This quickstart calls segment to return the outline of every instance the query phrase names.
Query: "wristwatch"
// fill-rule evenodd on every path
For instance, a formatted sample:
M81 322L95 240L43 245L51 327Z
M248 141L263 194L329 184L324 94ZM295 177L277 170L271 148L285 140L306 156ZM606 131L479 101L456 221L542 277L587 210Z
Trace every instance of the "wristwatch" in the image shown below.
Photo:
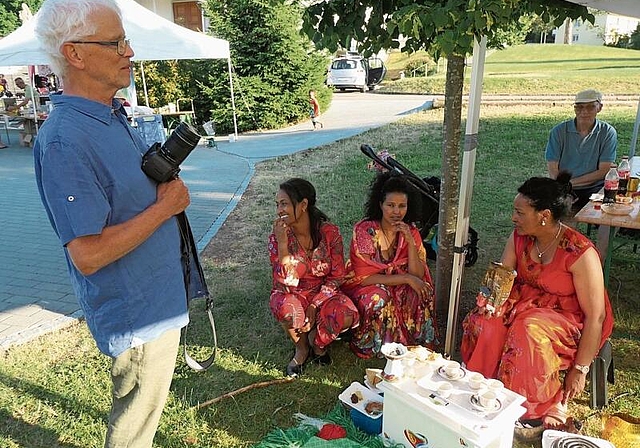
M589 373L590 367L587 365L574 364L574 367L583 374L585 374L585 375Z

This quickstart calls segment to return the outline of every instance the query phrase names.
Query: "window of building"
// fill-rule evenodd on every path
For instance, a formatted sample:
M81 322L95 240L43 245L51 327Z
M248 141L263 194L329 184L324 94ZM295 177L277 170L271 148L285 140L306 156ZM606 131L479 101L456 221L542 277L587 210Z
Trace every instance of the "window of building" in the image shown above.
M194 1L192 2L179 2L173 3L173 11L174 23L195 31L203 31L202 12L198 2Z

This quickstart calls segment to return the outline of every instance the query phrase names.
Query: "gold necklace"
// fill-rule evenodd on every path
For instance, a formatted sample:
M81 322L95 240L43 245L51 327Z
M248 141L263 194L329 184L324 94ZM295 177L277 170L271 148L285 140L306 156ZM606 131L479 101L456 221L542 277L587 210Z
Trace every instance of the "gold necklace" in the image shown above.
M381 250L385 250L389 252L389 254L391 250L394 246L396 240L395 236L395 232L394 235L393 241L390 241L385 230L380 225L380 231L382 234L386 244L386 248L383 248L381 243L380 246Z
M560 234L562 228L562 224L560 223L559 222L558 229L558 230L554 238L547 246L543 251L540 251L540 249L538 243L538 238L536 237L534 242L538 253L538 258L541 259L544 254L549 250L558 238Z
M303 249L308 258L311 258L311 255L313 251L313 240L310 236L309 238L310 242L309 247L306 246L301 243L297 235L293 231L294 238L295 238L297 242L299 247Z

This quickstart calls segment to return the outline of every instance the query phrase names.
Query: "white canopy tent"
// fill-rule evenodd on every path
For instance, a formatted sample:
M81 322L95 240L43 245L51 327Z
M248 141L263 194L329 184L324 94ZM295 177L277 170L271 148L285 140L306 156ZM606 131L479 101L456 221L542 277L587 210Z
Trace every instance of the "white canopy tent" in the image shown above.
M468 239L468 230L470 222L470 208L472 196L476 154L476 149L478 145L478 129L486 48L486 40L484 37L481 42L475 42L473 53L473 68L471 79L461 177L458 208L458 215L454 245L456 249L453 262L452 280L450 290L445 347L446 353L453 353L457 328L457 318L459 310L459 299L465 259L465 255L462 250ZM621 15L640 18L640 0L568 0L568 1L595 9L606 11ZM630 158L634 155L640 123L640 101L639 101L629 154Z
M234 120L234 130L237 137L237 126L230 54L229 41L212 37L205 34L193 31L173 23L147 9L132 0L115 0L121 10L124 28L135 54L132 60L137 61L170 60L175 59L227 59L230 83L232 105ZM41 47L34 33L35 20L29 20L14 32L0 40L0 66L37 65L49 65L48 57Z

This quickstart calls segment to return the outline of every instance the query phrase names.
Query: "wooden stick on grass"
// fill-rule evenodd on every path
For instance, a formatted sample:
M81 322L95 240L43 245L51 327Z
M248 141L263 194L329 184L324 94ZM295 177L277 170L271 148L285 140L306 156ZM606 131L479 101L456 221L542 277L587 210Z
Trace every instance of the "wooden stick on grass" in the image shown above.
M226 398L229 398L239 394L250 390L255 389L261 388L273 385L291 382L296 378L293 377L287 377L278 379L266 381L255 383L249 385L224 394L215 398L199 404L194 409L201 409L208 406L218 402Z

